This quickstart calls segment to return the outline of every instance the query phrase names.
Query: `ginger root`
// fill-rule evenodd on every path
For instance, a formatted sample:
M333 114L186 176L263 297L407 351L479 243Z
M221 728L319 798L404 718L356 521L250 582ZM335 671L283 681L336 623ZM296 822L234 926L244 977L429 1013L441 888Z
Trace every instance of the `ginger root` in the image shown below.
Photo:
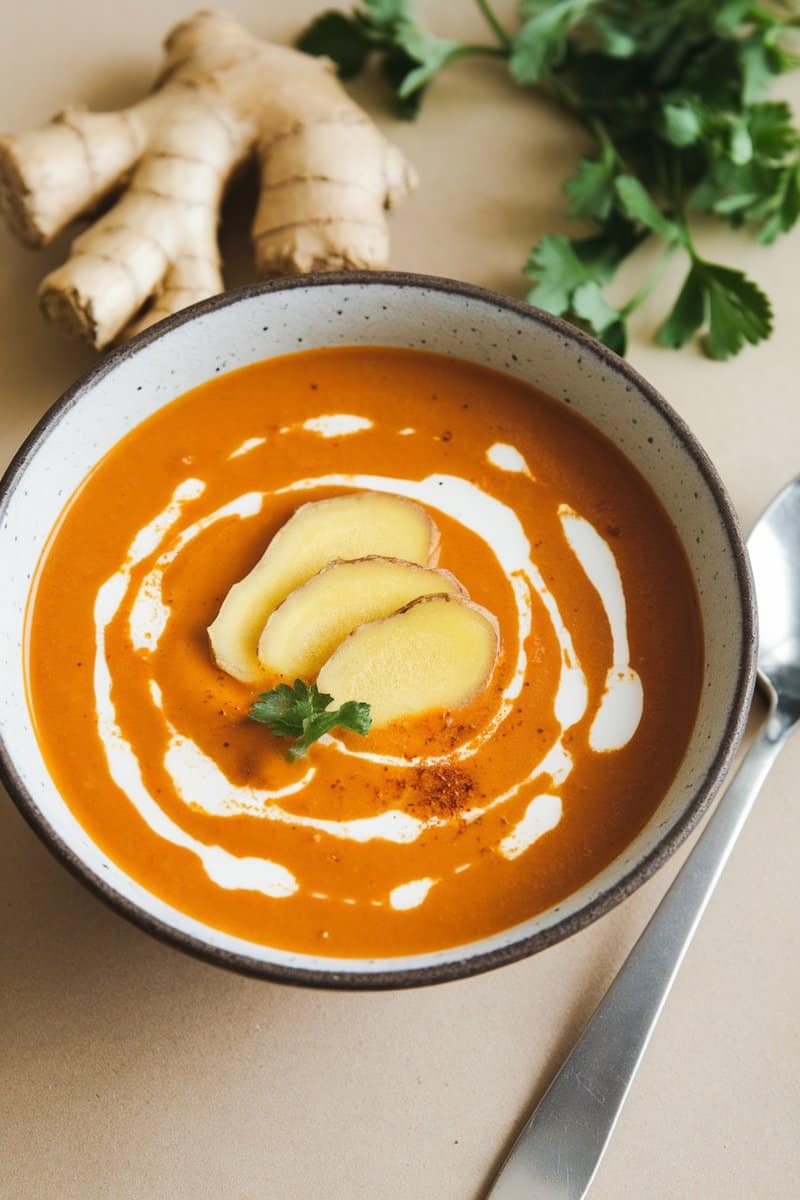
M79 108L66 109L41 129L0 139L0 204L13 231L32 248L47 245L66 227L120 188L125 189L113 205L74 240L68 260L44 279L38 292L43 313L59 326L101 348L121 334L130 336L175 311L223 290L216 233L224 190L233 172L254 153L260 163L260 195L252 231L257 270L264 275L383 266L388 256L388 234L384 212L416 186L414 170L340 87L332 62L252 38L232 16L202 11L174 28L165 40L166 61L155 90L138 104L116 113L91 113Z

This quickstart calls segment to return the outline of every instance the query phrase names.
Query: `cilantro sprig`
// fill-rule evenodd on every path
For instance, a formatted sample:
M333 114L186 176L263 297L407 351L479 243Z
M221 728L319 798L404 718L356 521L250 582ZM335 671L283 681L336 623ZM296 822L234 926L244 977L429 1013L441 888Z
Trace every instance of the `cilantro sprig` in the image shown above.
M307 53L328 56L336 63L341 77L345 80L360 75L373 53L379 56L382 75L393 90L398 113L407 120L417 115L427 85L442 68L459 59L477 55L505 58L507 50L504 33L498 21L493 26L495 33L501 40L501 46L461 43L441 38L425 30L415 18L409 0L366 0L362 8L353 10L350 16L335 10L324 12L310 24L297 40L296 46ZM477 1L491 23L494 19L488 6Z
M286 757L290 762L305 756L310 746L335 727L339 726L364 735L369 732L371 725L370 705L362 702L348 701L335 710L328 710L334 697L320 692L315 684L308 685L297 678L292 686L282 684L270 691L261 694L253 704L248 715L253 720L267 725L276 736L294 738L292 745L286 750Z
M787 45L787 36L800 22L795 5L781 0L671 0L520 0L518 26L508 30L486 0L475 0L491 36L485 45L442 39L419 23L410 0L364 0L352 13L323 12L298 39L301 49L334 58L344 79L357 75L376 56L402 116L415 117L431 80L451 63L476 54L504 59L514 80L565 109L593 138L595 150L578 162L575 175L565 185L567 216L589 224L588 234L545 233L533 248L524 270L534 283L528 299L592 332L621 354L625 352L628 318L658 285L667 262L678 252L688 263L683 285L657 335L660 344L678 348L699 333L709 356L722 360L768 337L772 327L771 303L755 282L733 268L706 260L694 244L690 216L701 212L737 228L751 229L766 245L791 229L800 217L800 135L787 104L763 99L773 78L800 65L797 55ZM662 250L653 275L623 304L611 304L605 289L631 254L645 242L658 242Z

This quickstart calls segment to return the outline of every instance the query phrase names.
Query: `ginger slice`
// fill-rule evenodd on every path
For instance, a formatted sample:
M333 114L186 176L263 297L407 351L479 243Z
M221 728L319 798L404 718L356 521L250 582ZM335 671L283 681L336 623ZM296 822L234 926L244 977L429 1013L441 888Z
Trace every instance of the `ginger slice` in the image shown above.
M335 705L354 698L370 704L373 728L438 709L454 709L464 706L488 684L500 650L499 622L490 612L460 595L425 595L388 617L361 626L346 638L318 673L317 686L321 692L331 694Z
M129 335L180 309L223 290L216 233L223 194L231 174L253 154L260 160L260 198L251 231L259 273L269 275L383 266L389 254L385 211L417 186L413 169L340 86L333 62L255 39L231 15L200 11L171 30L165 43L166 59L155 89L139 103L115 113L90 113L77 106L64 110L40 129L0 138L0 205L13 232L30 246L46 246L78 216L92 214L101 200L119 190L120 198L75 240L69 260L46 276L39 293L44 316L101 349L123 331Z
M294 591L334 559L356 559L371 555L381 555L433 567L438 557L439 529L423 507L394 494L365 492L347 494L302 505L274 536L265 552L246 577L232 586L208 632L216 661L223 670L244 682L263 681L264 673L256 657L259 638L270 614Z
M258 657L265 670L293 679L314 679L322 666L340 644L357 626L388 616L422 595L446 593L467 596L465 589L449 571L422 567L416 563L380 556L370 556L355 560L333 562L288 595L269 617L258 644Z

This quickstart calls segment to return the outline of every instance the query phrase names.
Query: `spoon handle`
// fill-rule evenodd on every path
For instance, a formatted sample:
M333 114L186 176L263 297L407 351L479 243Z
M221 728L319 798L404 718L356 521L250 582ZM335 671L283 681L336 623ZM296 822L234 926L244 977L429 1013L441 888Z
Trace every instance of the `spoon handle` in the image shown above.
M783 742L787 727L775 712L752 745L701 836L575 1046L515 1142L488 1195L491 1200L580 1200L585 1196L597 1170L645 1050L689 944L759 790Z

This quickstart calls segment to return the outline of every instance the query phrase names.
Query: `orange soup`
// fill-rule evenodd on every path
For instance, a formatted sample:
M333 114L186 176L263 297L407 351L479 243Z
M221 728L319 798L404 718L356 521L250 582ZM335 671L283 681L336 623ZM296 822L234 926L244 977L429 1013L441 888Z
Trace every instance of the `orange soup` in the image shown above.
M386 348L342 348L289 354L218 377L169 404L132 431L100 462L68 504L43 556L30 599L26 656L30 711L52 777L81 824L118 865L166 903L217 928L261 944L307 953L349 957L404 955L442 949L496 933L558 903L604 868L628 845L661 803L687 747L698 705L703 653L698 601L678 536L648 485L606 439L569 409L508 376L443 356ZM462 703L424 708L428 697L447 694L449 666L424 652L410 679L424 711L376 723L366 735L337 726L290 762L285 739L247 716L256 697L283 677L237 678L216 662L208 634L230 589L249 572L300 506L338 496L400 497L436 532L426 570L448 572L451 608L483 613L489 665ZM395 669L366 653L376 712ZM472 671L471 649L451 664Z

